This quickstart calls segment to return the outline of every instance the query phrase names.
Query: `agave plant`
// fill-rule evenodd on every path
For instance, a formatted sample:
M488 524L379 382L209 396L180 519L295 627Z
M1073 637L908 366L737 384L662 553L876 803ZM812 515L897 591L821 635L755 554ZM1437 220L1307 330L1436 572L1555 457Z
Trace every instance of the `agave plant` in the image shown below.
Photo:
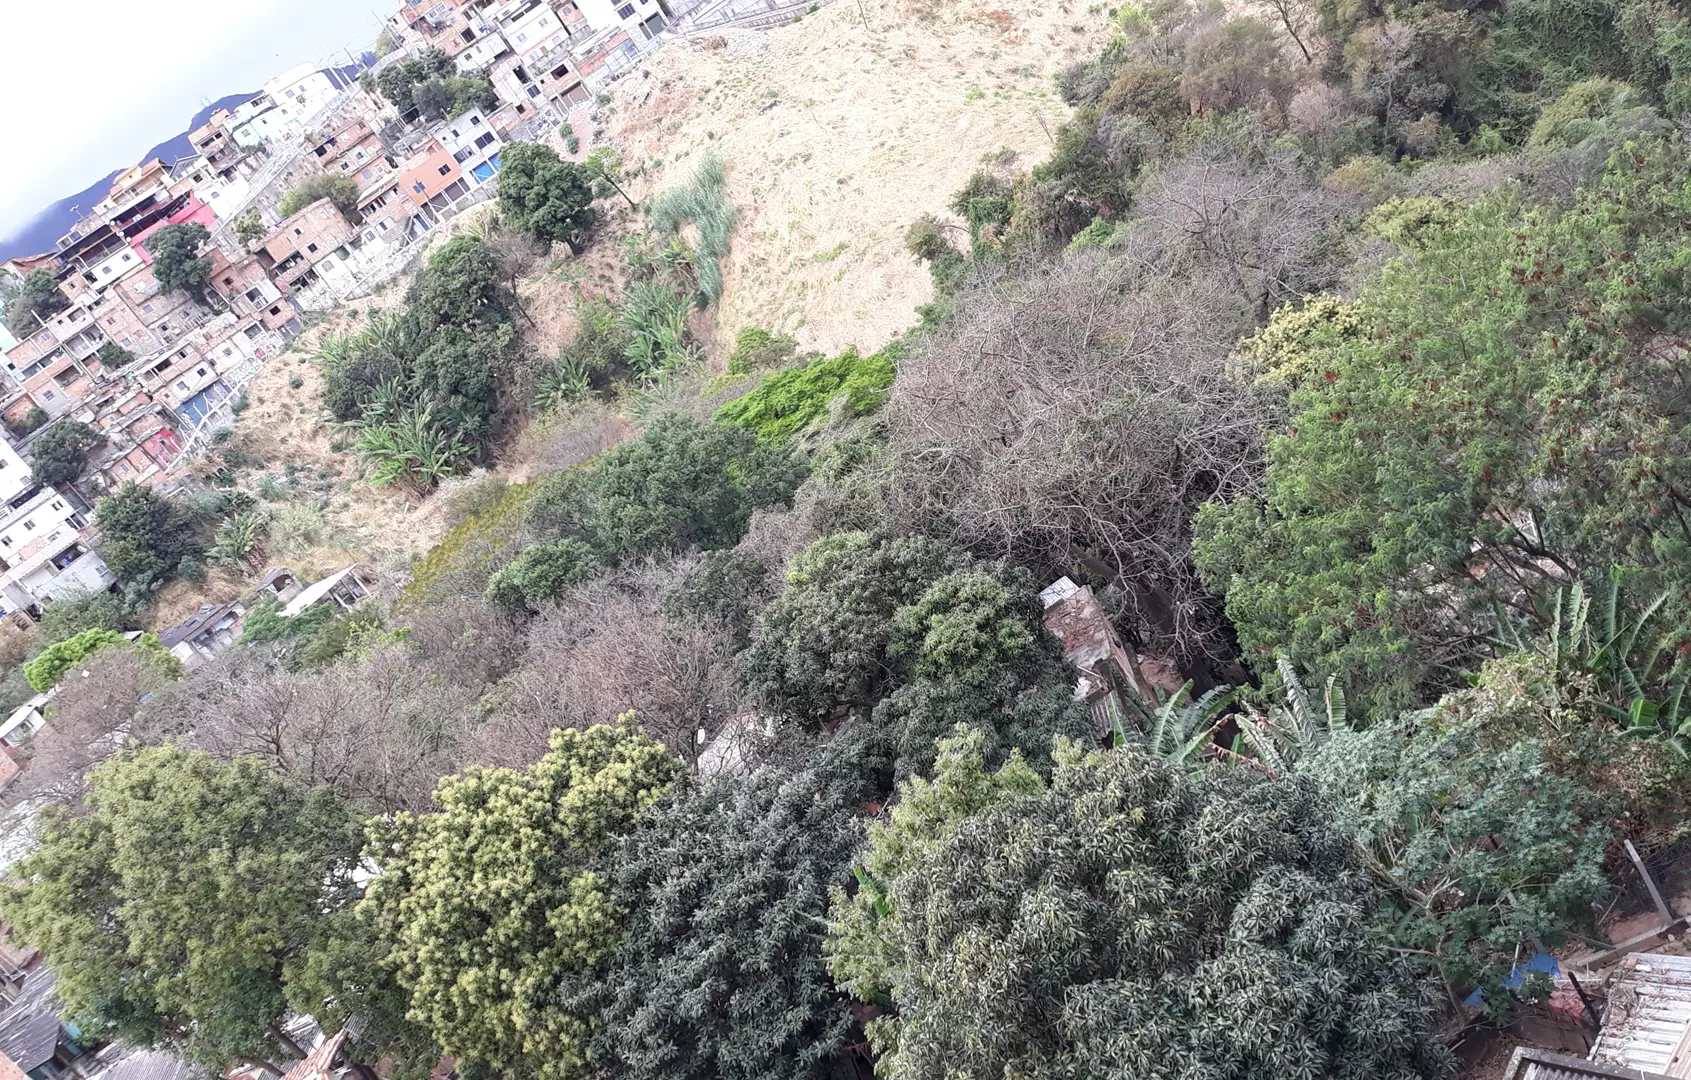
M631 338L627 356L628 365L637 379L648 382L658 378L665 372L683 366L693 355L687 340L686 320L692 305L689 299L669 285L648 281L631 284L622 304L621 319Z
M536 409L545 413L584 397L591 391L591 380L587 365L580 358L560 353L539 377L536 394Z
M1332 734L1349 726L1348 712L1343 689L1331 675L1326 681L1322 698L1319 703L1304 686L1291 662L1282 656L1277 661L1285 704L1270 707L1266 715L1248 711L1238 718L1244 743L1263 764L1278 772L1292 772L1300 759L1327 741Z
M1660 735L1682 753L1691 752L1691 717L1685 713L1685 695L1691 669L1679 648L1686 643L1686 631L1659 618L1672 594L1668 590L1657 594L1633 616L1625 612L1619 584L1612 576L1604 584L1596 604L1582 583L1558 590L1553 596L1544 631L1532 640L1524 638L1515 622L1499 619L1505 630L1497 644L1518 650L1539 652L1555 671L1590 675L1608 698L1598 697L1596 706L1635 735Z
M354 449L365 468L369 470L369 482L378 488L400 482L420 491L431 489L443 479L457 472L472 451L457 434L435 420L431 405L408 409L391 421L373 422L367 419L343 425L358 431Z
M207 561L217 565L250 564L260 552L260 540L265 527L265 516L258 510L249 510L231 515L216 530L213 545L207 553Z
M1202 754L1209 744L1227 709L1237 697L1237 688L1215 687L1193 701L1190 696L1194 684L1189 680L1173 694L1165 697L1159 692L1157 706L1154 710L1138 698L1130 695L1130 707L1139 713L1141 732L1128 732L1119 713L1113 717L1113 744L1119 746L1129 742L1139 743L1153 756L1174 764L1188 762Z

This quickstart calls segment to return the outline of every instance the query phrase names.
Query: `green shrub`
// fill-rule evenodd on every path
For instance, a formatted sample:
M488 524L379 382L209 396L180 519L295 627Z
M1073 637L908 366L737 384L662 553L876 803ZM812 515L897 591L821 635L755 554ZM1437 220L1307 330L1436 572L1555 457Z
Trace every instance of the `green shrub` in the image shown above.
M528 548L511 563L494 573L488 583L485 596L489 603L514 616L537 614L543 606L560 598L570 589L584 581L599 568L598 554L591 546L579 540L568 538Z
M746 327L739 332L733 349L727 358L727 372L732 375L747 374L757 369L778 366L792 357L797 347L796 340L788 336L774 333L757 327Z
M278 206L278 213L285 219L326 197L348 223L357 224L363 220L357 209L359 189L357 181L350 176L340 174L320 173L311 176L285 195Z
M123 633L115 630L94 628L87 630L50 646L23 666L24 677L36 691L44 693L58 683L66 672L106 647L127 645ZM161 645L156 634L142 634L132 645L174 675L182 673L181 663Z
M834 358L820 358L808 364L767 377L748 394L720 408L717 419L752 432L761 439L781 443L827 414L829 403L843 395L848 416L859 416L874 412L883 404L894 379L896 348L890 348L863 358L853 348Z
M120 596L108 591L67 594L47 604L37 625L40 640L47 645L66 640L91 629L115 630L120 631L134 628L133 615Z

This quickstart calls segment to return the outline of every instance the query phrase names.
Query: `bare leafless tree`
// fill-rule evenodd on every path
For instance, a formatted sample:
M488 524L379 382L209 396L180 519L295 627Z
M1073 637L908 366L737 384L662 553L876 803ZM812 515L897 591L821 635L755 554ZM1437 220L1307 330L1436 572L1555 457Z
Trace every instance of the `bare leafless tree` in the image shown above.
M1137 613L1137 632L1144 643L1190 660L1211 646L1218 616L1190 566L1190 520L1196 507L1211 497L1232 498L1255 488L1261 473L1263 434L1271 412L1254 392L1226 378L1224 358L1252 318L1233 285L1235 274L1220 267L1172 268L1152 237L1150 248L1078 256L1029 272L986 277L961 298L952 324L902 361L889 408L893 500L906 527L941 532L987 556L1003 556L1046 573L1086 571L1120 583Z
M733 674L732 636L727 628L707 621L666 617L661 608L662 587L617 574L586 585L531 624L527 660L502 686L503 702L497 713L477 733L468 752L469 760L508 765L528 764L546 751L550 730L610 722L632 710L643 728L690 764L696 764L701 747L739 708Z
M87 790L87 774L128 742L152 742L168 732L143 718L144 700L170 681L157 662L130 648L111 648L100 651L66 675L48 709L48 722L24 747L24 770L15 782L14 797L26 804L52 802L64 805L77 805Z
M420 664L414 651L389 643L316 672L295 674L265 663L258 655L242 650L198 672L160 700L154 713L161 725L184 732L187 743L225 757L248 753L263 758L304 785L331 785L347 797L376 810L425 810L438 777L457 770L462 746L476 722L475 702L479 691L454 684Z
M1316 14L1312 5L1305 0L1259 0L1279 22L1300 51L1306 64L1313 63L1313 56L1306 39L1312 39L1315 35Z
M519 663L527 643L520 626L478 597L454 597L404 613L402 617L406 630L406 641L429 671L452 685L479 693L511 671Z
M1153 266L1165 266L1175 273L1218 274L1249 307L1256 322L1265 321L1273 308L1329 286L1335 261L1320 239L1352 205L1352 198L1325 190L1290 157L1267 147L1241 147L1227 140L1201 145L1157 174L1145 186L1139 201L1138 240L1130 255Z

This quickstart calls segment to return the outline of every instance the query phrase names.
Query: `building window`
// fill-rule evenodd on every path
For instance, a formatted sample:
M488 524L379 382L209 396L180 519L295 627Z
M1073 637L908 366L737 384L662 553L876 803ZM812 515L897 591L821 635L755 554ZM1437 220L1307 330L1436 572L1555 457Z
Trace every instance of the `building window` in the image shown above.
M128 253L123 253L121 256L121 261L126 263L131 261L131 255Z
M617 14L619 18L625 20L631 18L634 13L634 8L632 4L624 4L617 9Z
M319 249L315 243L309 243L307 246L308 253L314 253Z
M527 39L526 33L518 33L517 39L519 43L525 43Z
M224 286L228 287L233 285L234 281L233 277L226 277L223 281Z
M269 312L272 316L279 316L281 311L280 304L271 308Z
M457 151L454 155L455 161L462 163L468 160L472 155L473 151L469 148L464 148Z
M438 170L439 175L445 176L450 175L451 167L443 164Z
M256 339L260 334L260 327L256 324L246 327L245 334L250 339Z
M183 380L179 380L176 384L176 388L181 391L187 391L187 383Z
M60 511L64 509L62 502L55 500L51 505L52 509Z
M35 524L31 518L23 522L23 526L26 531L33 531L35 527Z
M485 133L475 141L475 147L479 149L484 148L495 141L495 136L491 133Z
M479 116L472 114L469 119L470 126L480 126L481 120Z

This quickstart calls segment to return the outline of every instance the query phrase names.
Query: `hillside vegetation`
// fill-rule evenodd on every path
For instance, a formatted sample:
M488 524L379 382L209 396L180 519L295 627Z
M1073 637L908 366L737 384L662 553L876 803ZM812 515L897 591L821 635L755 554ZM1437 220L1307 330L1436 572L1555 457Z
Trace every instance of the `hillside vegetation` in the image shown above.
M402 291L317 336L282 416L315 406L341 478L437 516L440 537L374 600L285 619L271 602L248 614L241 645L184 676L119 634L162 591L294 543L322 475L256 478L223 452L204 490L173 500L131 486L100 505L108 552L134 571L128 590L54 606L39 629L35 682L69 670L16 789L41 815L34 849L0 890L0 916L47 955L70 1015L89 1037L168 1048L212 1069L287 1058L278 1025L298 1012L347 1031L354 1061L417 1080L449 1056L465 1078L1030 1078L1452 1077L1461 1033L1502 1026L1551 990L1519 958L1599 942L1629 903L1627 846L1672 855L1691 807L1691 502L1684 235L1691 218L1691 20L1661 0L1420 5L1157 3L1023 16L938 3L872 11L842 2L773 35L667 51L613 106L627 141L578 153L531 144L492 215L433 247ZM1087 702L1039 596L1060 575L1091 588L1130 655ZM1018 99L1010 81L926 112L937 90L1025 50L1061 69ZM847 103L901 109L918 112L871 138L863 167L796 149L852 137ZM840 65L876 48L913 66L874 95ZM1036 128L1049 100L1046 146L986 152Z

